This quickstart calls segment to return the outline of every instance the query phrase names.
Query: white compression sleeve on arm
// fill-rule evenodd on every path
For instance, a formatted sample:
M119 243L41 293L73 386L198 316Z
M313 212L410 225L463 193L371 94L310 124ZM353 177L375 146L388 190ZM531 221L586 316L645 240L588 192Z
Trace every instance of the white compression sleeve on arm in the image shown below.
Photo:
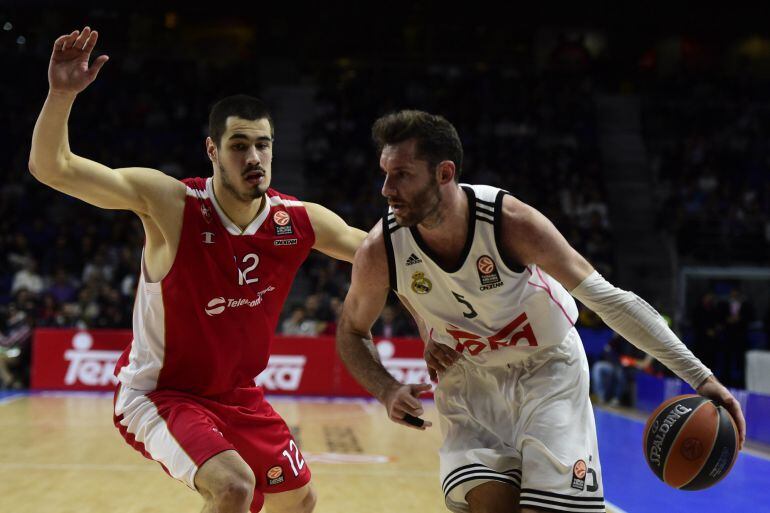
M572 295L600 316L606 324L637 347L656 358L691 386L695 388L712 374L676 336L659 313L642 299L632 292L622 290L610 284L596 270L571 291Z

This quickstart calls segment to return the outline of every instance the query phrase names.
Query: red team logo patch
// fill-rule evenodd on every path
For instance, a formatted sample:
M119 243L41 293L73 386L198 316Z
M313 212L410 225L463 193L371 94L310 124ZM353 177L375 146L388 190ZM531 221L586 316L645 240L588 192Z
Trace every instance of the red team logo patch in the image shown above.
M288 213L284 211L278 211L274 213L273 219L276 224L280 226L284 226L288 224L290 220L290 217Z

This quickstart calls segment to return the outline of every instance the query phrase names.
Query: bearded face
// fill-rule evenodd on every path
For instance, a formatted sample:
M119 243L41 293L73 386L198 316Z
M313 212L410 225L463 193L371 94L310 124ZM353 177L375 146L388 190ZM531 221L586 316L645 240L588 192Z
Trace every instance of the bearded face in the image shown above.
M438 184L434 176L430 173L429 180L420 189L397 194L392 196L387 196L389 205L393 208L394 216L397 223L401 226L410 227L422 223L435 217L439 209L441 200Z
M409 140L397 144L387 145L382 150L380 162L385 178L382 189L382 195L386 197L394 213L396 222L401 226L412 226L423 223L429 222L438 215L441 197L435 173L427 161L416 158L414 140Z

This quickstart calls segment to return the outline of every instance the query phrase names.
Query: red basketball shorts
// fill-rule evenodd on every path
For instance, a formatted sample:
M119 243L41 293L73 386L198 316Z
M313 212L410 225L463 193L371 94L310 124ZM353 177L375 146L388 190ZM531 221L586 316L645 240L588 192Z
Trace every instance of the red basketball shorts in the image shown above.
M259 511L264 501L264 494L283 492L299 488L310 482L310 471L286 424L265 399L261 388L237 389L214 400L170 390L140 391L118 385L114 401L114 422L127 443L146 457L160 463L169 475L195 489L194 481L197 470L210 458L225 450L235 450L251 468L256 478L256 486L251 511Z

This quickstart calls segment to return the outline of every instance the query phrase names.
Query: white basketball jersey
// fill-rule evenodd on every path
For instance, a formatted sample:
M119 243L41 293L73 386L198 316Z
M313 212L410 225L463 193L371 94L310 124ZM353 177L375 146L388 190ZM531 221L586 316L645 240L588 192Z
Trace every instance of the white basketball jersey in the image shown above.
M388 258L391 288L408 300L425 322L434 340L452 347L477 364L493 366L521 361L543 348L560 344L577 319L577 308L574 300L561 284L535 265L524 266L514 262L507 262L500 250L502 204L506 191L489 186L461 184L467 196L470 211L467 239L457 266L453 268L442 267L415 227L402 227L397 224L391 209L383 220L383 229Z

